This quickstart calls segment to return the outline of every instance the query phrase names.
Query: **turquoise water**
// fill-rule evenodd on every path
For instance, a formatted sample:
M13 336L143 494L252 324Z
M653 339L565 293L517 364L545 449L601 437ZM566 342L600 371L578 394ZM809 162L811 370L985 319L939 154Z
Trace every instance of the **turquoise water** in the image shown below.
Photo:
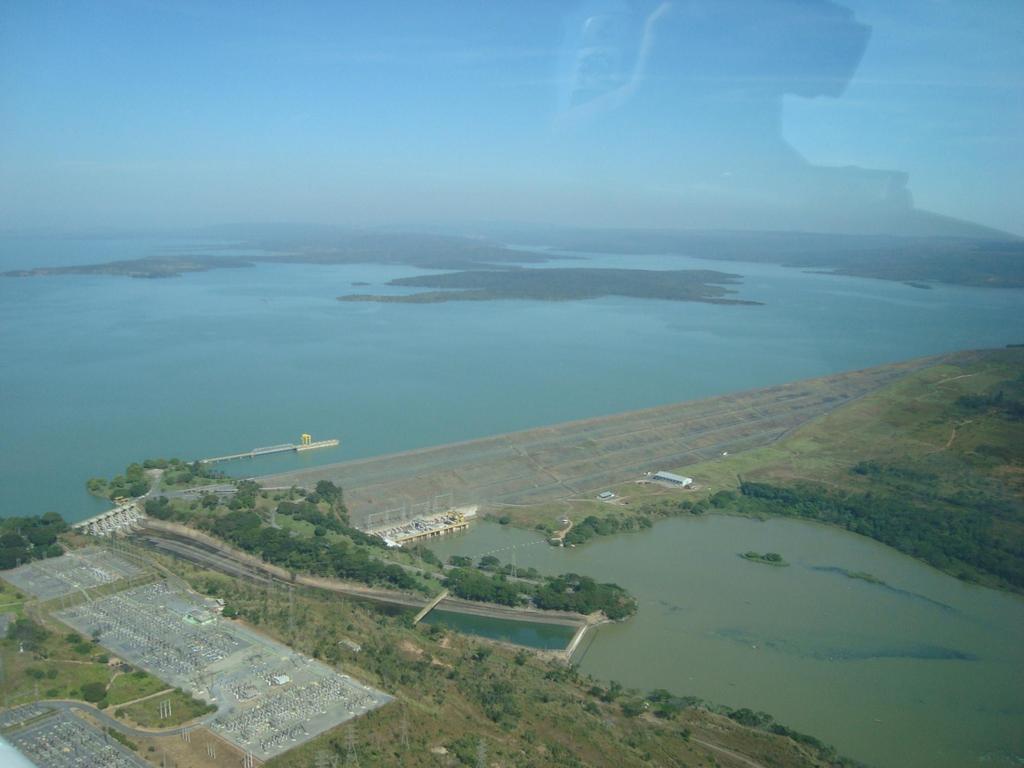
M976 765L1010 768L1024 760L1024 598L966 584L873 541L836 528L794 520L758 520L713 515L666 520L643 532L599 539L573 549L555 549L531 532L484 522L429 544L439 556L488 554L548 573L576 572L622 585L638 598L639 612L627 622L598 628L590 634L574 657L583 672L645 690L661 688L723 704L766 711L784 724L835 745L840 752L881 768L959 768ZM791 566L775 568L746 561L737 555L748 550L780 552ZM886 584L851 579L843 573L869 572ZM473 632L472 617L464 618L462 629Z
M8 742L0 735L0 764L6 768L36 768L35 764L30 761L19 752Z
M580 302L551 303L524 301L414 305L340 303L333 297L346 292L397 291L381 284L419 270L379 265L325 266L273 265L217 271L164 280L74 276L0 280L0 424L0 515L56 511L78 520L104 507L82 491L86 477L116 473L130 461L149 456L203 457L295 440L301 432L343 439L341 448L297 456L287 455L228 465L235 474L245 475L368 456L749 388L938 352L1024 341L1023 292L944 287L926 292L895 283L819 275L765 265L729 264L721 268L745 275L738 296L765 302L765 306L742 307L610 298ZM82 240L0 239L0 269L84 262L204 249L197 241L156 239ZM678 258L596 256L592 265L715 268L713 263Z
M423 623L442 625L448 628L492 639L538 649L559 650L566 648L575 633L575 627L552 624L498 619L440 610L434 610L424 618Z
M339 449L225 465L240 476L356 458L789 381L928 354L1024 341L1024 292L945 287L924 291L895 283L819 275L765 265L716 265L745 276L738 297L765 302L765 306L737 307L610 298L577 303L507 302L400 305L338 303L339 293L397 291L381 284L419 271L403 267L270 265L159 280L89 277L0 279L0 515L56 511L78 520L106 506L82 490L88 476L114 474L130 461L149 456L203 457L293 440L302 432L343 439ZM517 544L518 562L552 572L574 570L621 583L640 597L641 613L627 624L602 628L582 650L583 670L641 688L662 687L724 703L767 710L789 725L836 743L843 751L883 766L1011 765L1022 754L1021 599L963 585L877 544L830 529L785 520L769 523L713 518L665 522L654 531L597 542L576 550L553 550L524 532L482 526L437 546L500 549ZM82 263L210 247L202 242L156 239L0 240L0 270L48 264ZM677 258L594 256L586 265L715 269L712 263ZM735 557L748 549L781 552L793 566L768 569ZM849 579L839 570L868 571L886 580L892 589Z

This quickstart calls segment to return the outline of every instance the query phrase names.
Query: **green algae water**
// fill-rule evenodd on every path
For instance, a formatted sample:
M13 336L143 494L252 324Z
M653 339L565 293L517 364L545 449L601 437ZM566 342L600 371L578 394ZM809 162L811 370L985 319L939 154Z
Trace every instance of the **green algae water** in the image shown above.
M647 531L593 540L578 548L555 549L529 532L483 522L463 533L430 542L438 556L489 554L549 573L576 572L622 585L638 597L639 613L626 622L597 628L573 658L583 672L645 690L661 688L723 704L768 712L782 723L835 745L843 754L883 768L957 768L970 765L1016 766L1024 757L1024 598L962 583L872 540L829 526L794 520L759 520L715 515L664 520ZM791 566L771 569L737 556L750 550L780 552ZM466 617L461 629L473 632L472 617ZM869 573L876 581L851 576Z

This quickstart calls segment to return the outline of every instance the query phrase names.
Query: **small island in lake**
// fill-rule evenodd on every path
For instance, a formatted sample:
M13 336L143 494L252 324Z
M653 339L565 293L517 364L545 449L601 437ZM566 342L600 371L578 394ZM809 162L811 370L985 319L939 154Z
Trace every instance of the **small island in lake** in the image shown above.
M772 552L761 554L753 551L749 551L742 554L741 557L749 561L770 565L784 567L789 565L780 554Z
M761 302L727 298L733 291L728 287L739 283L741 276L712 270L663 270L584 268L555 268L533 269L513 268L509 269L475 270L401 278L388 281L388 286L432 288L436 290L403 295L379 295L359 294L339 296L338 301L355 302L427 303L513 299L557 301L590 299L611 296L738 305L756 305Z

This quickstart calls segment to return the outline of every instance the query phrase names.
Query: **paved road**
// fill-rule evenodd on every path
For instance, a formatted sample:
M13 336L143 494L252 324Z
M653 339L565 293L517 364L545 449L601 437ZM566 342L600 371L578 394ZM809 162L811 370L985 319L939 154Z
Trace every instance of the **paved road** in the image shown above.
M216 711L192 721L188 724L165 729L139 729L129 726L118 720L108 715L103 711L87 703L71 700L47 700L40 703L66 712L70 714L75 710L83 711L94 717L104 725L113 728L126 735L141 738L156 736L178 735L183 732L208 723L217 715Z
M233 484L221 483L192 488L173 490L165 490L161 488L153 494L169 498L198 498L207 493L213 493L219 495L233 495L237 490Z

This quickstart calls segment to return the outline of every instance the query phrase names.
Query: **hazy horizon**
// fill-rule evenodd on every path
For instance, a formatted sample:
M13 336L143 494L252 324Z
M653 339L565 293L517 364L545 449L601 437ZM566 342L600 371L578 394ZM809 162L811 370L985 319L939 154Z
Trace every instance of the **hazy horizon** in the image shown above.
M775 230L925 234L960 227L957 221L1024 235L1019 201L1024 197L1024 55L1019 45L1024 5L914 2L893 6L876 0L744 2L583 1L479 5L391 3L368 7L321 4L273 5L254 15L242 4L124 2L65 6L7 4L0 17L0 231L180 230L234 222L310 222L347 227L452 228L463 222L510 222L583 227Z

